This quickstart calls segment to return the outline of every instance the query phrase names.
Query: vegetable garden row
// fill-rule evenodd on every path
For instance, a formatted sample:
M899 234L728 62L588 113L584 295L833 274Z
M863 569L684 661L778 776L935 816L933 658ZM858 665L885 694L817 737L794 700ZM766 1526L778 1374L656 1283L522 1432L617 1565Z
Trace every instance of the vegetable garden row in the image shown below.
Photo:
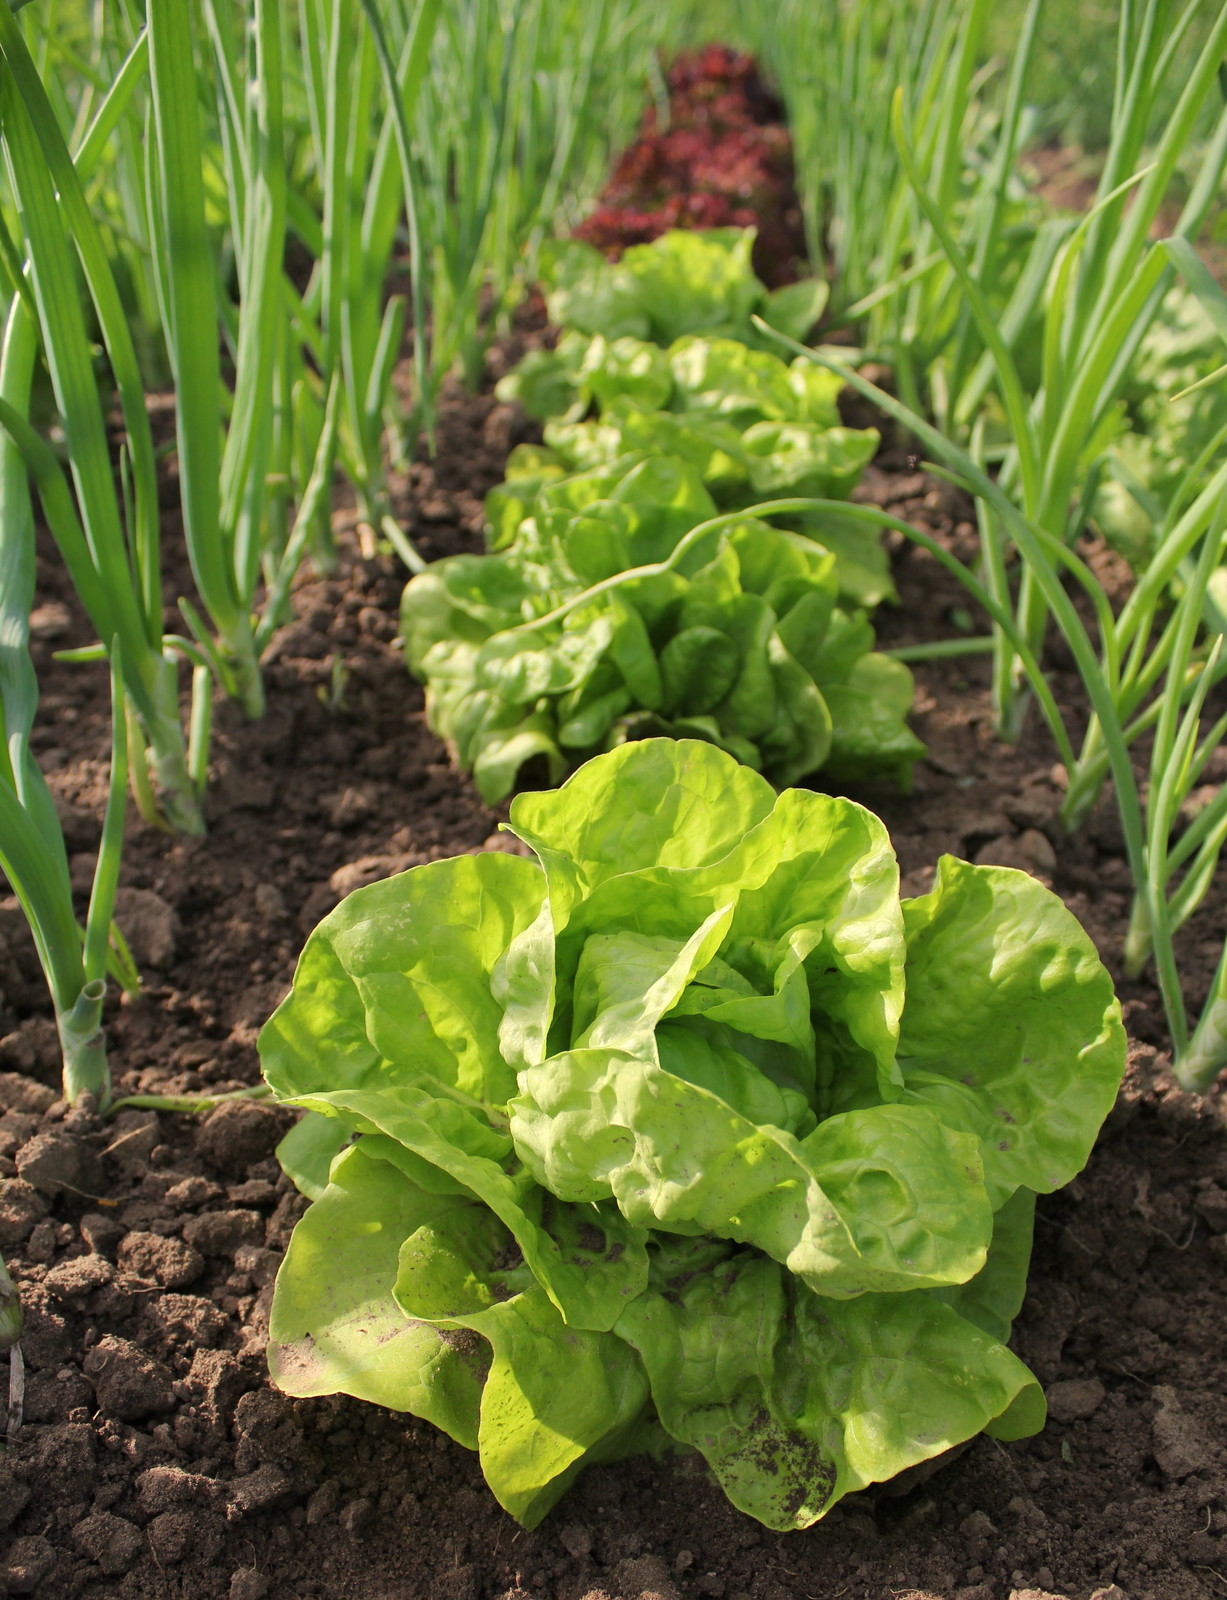
M1221 1362L1227 1176L1217 1075L1227 1063L1224 732L1227 300L1215 276L1227 150L1227 8L1130 2L1094 39L1117 69L1080 209L1052 207L1032 178L1061 111L1032 101L1052 22L1041 0L998 18L982 0L715 12L561 0L327 0L1 6L0 694L6 739L0 778L0 1217L10 1401L0 1489L10 1594L623 1600L909 1594L917 1600L1197 1600L1216 1593L1227 1512ZM762 61L721 46L675 57L717 26Z

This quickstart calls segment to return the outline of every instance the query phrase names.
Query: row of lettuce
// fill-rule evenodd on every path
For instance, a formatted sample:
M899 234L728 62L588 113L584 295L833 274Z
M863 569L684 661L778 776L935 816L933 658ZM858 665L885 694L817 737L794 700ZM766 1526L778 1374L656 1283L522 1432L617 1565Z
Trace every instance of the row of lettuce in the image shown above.
M753 230L670 233L610 264L589 246L569 241L546 266L550 319L564 330L555 349L532 351L498 389L544 423L544 444L516 447L503 484L488 496L488 554L441 559L407 585L402 606L402 631L409 668L426 684L429 721L490 803L510 795L526 768L556 783L577 763L627 740L658 735L708 740L783 788L820 770L835 784L886 776L905 787L923 746L905 723L914 688L906 666L876 651L867 611L892 592L885 557L874 536L838 512L879 444L876 430L843 427L836 404L841 380L803 360L782 360L753 316L794 337L805 336L822 310L823 287L806 281L768 294L750 267Z
M840 424L837 378L780 356L769 331L804 339L824 308L821 283L768 291L752 271L749 231L666 235L611 262L576 242L544 252L550 314L563 337L522 364L501 390L543 423L543 444L518 449L489 504L489 553L440 561L406 586L402 633L433 724L489 801L584 765L562 790L516 800L511 824L537 861L497 853L432 864L353 894L308 941L290 997L263 1031L263 1069L278 1100L310 1111L281 1149L284 1167L312 1198L276 1283L269 1356L275 1381L294 1394L345 1392L427 1418L474 1448L502 1505L535 1524L587 1462L678 1444L701 1452L735 1504L775 1529L806 1527L847 1494L986 1430L1013 1439L1043 1425L1040 1386L1005 1344L1025 1290L1034 1201L1084 1164L1124 1068L1119 1008L1091 943L1056 897L1023 874L944 861L932 894L904 902L883 825L855 804L788 786L908 778L923 748L906 724L913 688L906 666L877 651L868 612L891 593L883 552L842 510L879 439ZM205 782L212 672L231 693L249 660L248 710L259 708L257 657L325 513L334 462L346 464L367 520L422 566L386 510L382 432L406 307L382 297L404 196L416 250L417 354L421 421L452 358L475 373L485 339L447 325L443 277L429 296L414 199L431 193L444 220L477 195L437 141L432 184L413 171L412 101L455 51L429 53L438 4L344 60L345 7L305 29L334 99L384 73L401 117L373 143L316 115L321 170L332 174L312 282L303 296L280 292L289 197L280 187L281 106L220 95L233 194L260 174L277 222L246 230L239 285L264 284L282 319L270 340L255 290L222 307L196 271L208 242L199 131L177 129L199 72L180 8L149 0L150 38L133 39L107 117L152 61L156 195L141 211L199 245L163 261L184 483L208 486L192 555L235 556L205 605L218 627L233 612L239 640L163 640L155 563L142 571L157 667L174 695L168 647L194 661L197 713L184 766L191 799ZM70 158L11 18L0 43L21 87L5 129L29 241L53 375L78 468L81 434L66 399L86 397L100 467L82 507L120 535L82 328L63 334L71 265L44 166L70 203L88 178L93 136ZM108 1097L99 1026L124 796L124 679L146 655L112 651L117 728L108 827L84 956L54 987L62 1037L88 1059L66 1088ZM1104 526L1147 510L1191 434L1164 442L1165 351L1156 344L1131 402L1138 431L1094 501ZM271 555L241 473L263 492L276 412L256 415L278 386L299 411L292 446L300 510ZM937 296L908 271L908 329L928 337L947 309L969 393L984 399L962 277L937 274ZM1077 342L1029 340L1024 302L1056 258L1038 251L1000 317L1020 361L1083 351ZM236 403L217 508L218 312L235 313ZM82 200L72 224L98 310L122 305ZM276 11L258 6L254 81L278 84ZM977 267L1012 249L1004 204L965 208L989 219ZM77 954L67 861L56 825L60 944ZM35 700L23 681L5 700L11 746L20 754ZM455 258L452 302L475 313L483 274ZM28 860L41 867L52 810L41 786ZM214 18L221 77L241 88L243 65ZM260 563L273 604L247 640ZM892 355L905 393L916 346L900 332ZM7 381L28 388L33 330ZM1095 457L1129 413L1118 407L1093 439ZM996 172L1004 186L1014 166L1008 118ZM444 103L429 96L418 122L441 127ZM952 151L963 119L957 93L946 110ZM926 260L907 227L895 256ZM103 326L113 366L124 317ZM437 228L440 238L485 238L484 228ZM10 269L18 334L21 272Z
M1125 1039L1111 981L1086 934L1054 894L1025 873L943 859L931 894L900 901L899 870L883 823L856 803L791 784L888 777L905 786L923 748L905 724L913 689L906 666L876 651L866 611L891 592L882 553L841 510L879 439L840 424L837 379L806 360L782 361L751 317L803 336L818 302L809 285L769 298L750 272L748 234L667 235L611 266L575 244L554 258L549 311L567 331L505 378L501 392L545 423L543 444L518 447L488 505L488 554L445 558L409 582L402 603L404 644L434 725L491 802L539 771L562 787L513 799L509 826L536 859L495 852L431 863L352 893L308 939L290 994L260 1035L263 1072L278 1101L307 1111L278 1149L284 1168L312 1202L292 1236L271 1304L269 1363L274 1382L299 1397L341 1392L426 1419L475 1451L498 1502L529 1528L538 1523L587 1465L645 1452L697 1450L734 1505L778 1531L809 1527L848 1493L891 1477L983 1432L1008 1441L1044 1426L1041 1385L1006 1343L1025 1292L1036 1200L1082 1168L1123 1075Z

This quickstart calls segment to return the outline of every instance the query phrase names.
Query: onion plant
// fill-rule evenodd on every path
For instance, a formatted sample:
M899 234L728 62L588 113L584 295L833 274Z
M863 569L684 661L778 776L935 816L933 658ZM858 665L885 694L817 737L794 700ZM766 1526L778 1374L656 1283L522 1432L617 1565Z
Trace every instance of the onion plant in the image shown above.
M21 19L33 60L79 170L84 158L91 174L85 186L125 307L148 387L162 387L168 381L154 264L148 232L144 127L133 92L144 82L147 64L143 3L133 0L45 0L23 9Z
M610 153L628 136L642 107L643 89L657 47L672 38L686 7L649 8L640 0L465 0L443 9L415 106L406 106L408 170L404 175L431 314L431 368L436 381L455 366L470 386L479 380L488 341L534 274L537 251L561 209L582 203L603 175ZM375 32L385 29L394 56L409 32L410 9L405 0L362 0Z
M1183 588L1170 626L1179 633L1169 675L1180 671L1194 656L1199 624L1208 621L1209 646L1193 700L1179 724L1175 715L1176 693L1167 693L1152 752L1150 778L1152 828L1148 838L1152 903L1161 903L1168 924L1177 928L1203 900L1210 887L1227 834L1227 783L1193 792L1227 732L1227 716L1219 716L1207 733L1201 730L1200 714L1209 686L1227 673L1223 663L1224 634L1221 613L1204 603L1211 575L1222 559L1227 516L1227 468L1219 468L1199 497L1203 504L1213 496L1212 522L1191 575L1186 557ZM1178 1070L1182 1082L1189 1088L1206 1089L1227 1061L1227 945L1225 941L1208 1000ZM1186 239L1165 240L1165 249L1227 343L1227 297ZM1155 940L1145 901L1135 904L1126 951L1127 962L1136 972L1144 965ZM1221 436L1211 442L1177 489L1169 524L1225 441ZM1227 380L1227 364L1200 381L1199 387Z
M876 291L879 305L897 289L890 266L905 252L930 269L932 252L912 250L903 214L911 200L881 107L899 86L949 155L961 155L961 141L950 141L949 129L960 133L968 108L969 70L982 26L982 6L971 7L967 0L926 0L919 6L899 0L855 0L850 6L805 4L803 0L785 0L776 15L759 14L754 43L775 74L786 100L811 261L830 263L833 279L832 310L843 313ZM962 177L961 164L949 160L943 187Z
M70 393L83 419L70 426L61 382L56 384L89 552L114 603L127 615L133 608L120 594L130 564L141 625L164 657L152 708L145 681L156 676L137 637L125 638L126 686L139 715L131 730L150 745L164 820L193 832L201 827L198 796L207 768L212 678L254 717L264 706L258 655L283 617L289 585L307 547L298 523L287 527L288 504L295 497L318 521L335 451L334 410L321 403L315 427L302 425L305 361L284 269L287 203L281 96L283 22L280 0L258 0L248 22L219 0L201 4L207 39L195 37L191 8L153 1L105 100L91 103L66 192L58 177L73 167L52 103L27 53L19 84L42 144L55 147L54 182L69 197L57 220L45 177L14 168L12 188L23 218L42 183L42 225L30 243L33 293L44 275L57 271L63 315L38 317L49 361L76 379ZM87 204L110 139L143 123L140 199L159 322L174 382L180 491L185 535L200 601L180 600L190 637L161 636L160 554L154 455L131 328L134 319L115 279L107 234ZM121 505L113 490L87 340L90 322L65 302L76 246L124 410L129 496ZM175 782L176 657L193 663L192 744ZM218 199L234 264L233 299L217 267L219 234L206 209ZM82 584L91 582L79 559L69 567L102 640L113 636ZM89 496L80 491L82 465L74 439L84 428L91 444ZM133 784L147 816L155 809L140 761L133 761ZM130 522L131 563L116 556L116 530ZM202 113L202 87L215 89L216 120ZM222 380L222 345L233 360L233 384ZM272 603L256 617L256 593L262 581ZM5 36L20 50L20 33L11 21ZM43 451L44 477L54 467Z
M558 213L596 186L612 147L633 127L654 42L673 26L674 10L650 16L641 0L530 0L469 0L450 8L432 0L300 0L298 34L303 71L306 128L315 188L294 183L289 190L293 225L304 239L311 230L310 205L318 207L317 265L301 301L301 313L318 331L317 357L325 392L339 386L338 457L355 490L362 521L388 539L410 570L421 571L422 560L390 512L386 488L386 431L391 428L394 455L409 455L420 428L432 435L437 390L451 370L476 384L489 340L533 275L535 255ZM394 380L408 325L413 329L413 399L406 409ZM389 281L404 272L408 292L387 293Z
M204 0L200 11L212 55L197 38L197 59L212 66L213 116L202 115L198 136L216 165L215 194L206 187L206 214L211 199L222 198L223 229L213 242L215 305L209 308L207 285L201 280L202 309L217 316L223 348L233 364L233 382L217 388L214 408L200 407L199 420L218 405L230 414L221 453L218 541L228 553L224 571L209 576L222 587L223 603L250 615L253 639L242 644L256 659L285 615L284 595L304 552L289 530L289 505L304 501L322 439L327 453L322 469L331 482L334 435L325 433L319 382L306 358L318 338L285 271L291 201L286 99L294 93L294 75L284 47L287 17L280 0L271 0L240 11L223 0ZM222 685L255 716L263 701L257 673L249 656L241 672L221 670ZM256 617L256 590L261 576L268 590Z
M0 90L4 150L11 188L18 208L28 266L19 293L34 320L64 431L75 497L53 452L31 428L20 407L0 402L0 420L17 445L38 488L43 512L104 649L120 643L130 728L141 746L130 766L135 791L145 814L194 833L202 829L199 795L206 757L199 740L189 749L181 726L178 699L178 642L163 633L157 486L154 451L139 367L122 303L82 183L15 19L0 6L0 51L6 68ZM126 437L121 484L116 483L93 363L93 351L78 285L80 271L118 392ZM197 674L193 687L198 703L207 701L208 684ZM203 732L205 718L197 715L192 727Z
M966 304L944 370L945 400L939 418L946 431L969 442L977 460L990 459L985 401L992 390L997 423L1005 428L999 480L1014 507L1051 543L1066 549L1084 528L1101 457L1115 427L1117 402L1133 355L1172 278L1168 255L1149 237L1179 162L1208 113L1213 123L1173 233L1181 239L1195 236L1214 199L1227 164L1227 109L1208 112L1227 45L1227 7L1220 7L1149 160L1141 166L1151 121L1197 7L1195 1L1173 20L1168 0L1122 6L1118 35L1118 72L1110 142L1093 207L1052 251L1052 236L1038 236L1004 315L994 308L986 281L982 232L968 249L951 228L943 198L927 184L904 96L895 95L893 129L905 172ZM1018 737L1030 696L1013 646L996 631L994 692L999 728L1008 738ZM1008 527L989 509L981 536L985 570L999 601L1007 600ZM1019 621L1034 649L1042 639L1049 609L1033 567L1024 563L1017 603ZM1096 791L1079 780L1094 768L1100 734L1093 726L1066 803L1065 821L1076 826ZM1032 27L1041 1L1035 0L1027 15ZM1040 316L1037 338L1022 338Z
M325 385L339 395L337 439L343 467L354 487L363 521L386 536L411 571L420 571L424 563L391 513L386 493L384 428L394 401L393 375L403 347L407 316L406 296L387 292L404 219L407 228L414 329L417 404L429 425L433 392L429 374L430 338L415 186L408 149L408 126L421 91L440 11L440 0L422 0L410 17L407 6L366 7L361 0L301 0L300 31L305 84L321 211L318 262L303 310L314 314L319 331L319 360Z
M185 611L197 642L228 690L252 717L264 706L252 618L254 591L260 575L260 535L272 433L269 401L284 304L280 291L285 232L284 168L281 147L280 76L281 24L277 0L256 0L253 25L255 74L248 106L231 105L234 125L226 127L240 300L231 419L223 447L220 424L229 400L224 395L220 365L218 285L205 212L201 123L197 102L197 49L190 8L176 0L147 0L152 101L150 202L164 320L175 383L179 469L185 535L196 585L219 639L216 649L190 607ZM235 94L238 64L226 51L231 21L208 3L224 90Z
M35 582L34 524L25 463L11 437L0 437L0 718L5 738L0 753L0 864L26 915L51 993L63 1056L65 1098L75 1103L86 1092L104 1106L110 1091L101 1016L108 970L112 912L119 867L127 783L127 749L121 648L116 641L111 657L113 732L109 793L85 931L80 933L74 910L67 853L57 811L29 743L38 701L37 681L29 652L29 617ZM27 412L38 341L34 320L19 297L9 311L0 358L0 395L7 415L14 418Z
M856 0L849 6L786 0L779 8L751 12L749 41L770 65L786 99L811 260L829 264L833 277L831 307L836 318L865 322L865 341L892 363L901 393L914 405L942 398L941 376L932 365L952 344L964 343L963 289L948 267L931 223L916 200L882 108L898 89L921 135L914 159L935 202L962 241L972 241L981 279L1001 311L1014 290L1021 247L1037 236L1035 209L1018 203L1015 172L1016 155L1031 125L1022 96L1039 6L1033 0L1023 21L1001 109L991 110L986 89L995 72L979 65L992 8L986 0ZM1041 253L1051 251L1054 228L1042 229Z
M148 12L151 64L151 229L159 244L160 291L174 376L185 534L204 614L180 601L200 653L224 690L254 718L264 709L259 657L286 614L289 587L318 527L326 526L345 374L329 367L316 322L286 273L286 251L292 206L285 105L288 14L281 0L258 0L242 14L224 0L201 0L202 35L193 29L191 10L168 0L149 0ZM200 74L211 82L215 114L208 119L193 92ZM337 268L337 241L321 239L325 274ZM220 197L223 223L219 238L208 213ZM201 176L215 167L216 194ZM233 375L222 376L225 356Z
M1185 1088L1203 1091L1227 1064L1227 950L1201 1018L1191 1025L1181 986L1174 934L1206 896L1227 836L1227 786L1221 786L1182 832L1177 832L1192 795L1227 729L1227 716L1203 730L1202 715L1208 691L1227 673L1220 636L1208 646L1198 642L1208 579L1223 555L1227 523L1227 465L1218 470L1170 532L1119 615L1115 615L1095 574L1072 548L1028 517L977 460L911 408L833 358L830 350L805 352L790 341L782 341L820 365L828 367L915 435L940 465L932 468L978 498L982 520L991 516L1019 552L1030 577L1069 647L1098 730L1097 783L1111 778L1136 895L1125 959L1137 971L1149 955L1154 965L1172 1043L1175 1076ZM983 605L1019 662L1073 783L1080 775L1079 756L1023 622L993 588L933 539L875 506L843 507L843 511L899 532L926 547ZM1154 729L1149 785L1139 786L1130 748L1141 733ZM1164 618L1161 605L1174 577L1190 556L1194 558L1171 614ZM1086 624L1066 584L1080 588L1094 621Z
M493 320L482 303L483 291L489 294L494 315L505 308L525 265L523 248L550 221L583 123L587 91L607 43L607 30L616 8L607 0L575 5L574 0L532 0L511 6L506 0L466 0L446 10L417 117L420 156L416 173L435 321L432 352L436 371L446 371L457 361L469 386L477 382Z

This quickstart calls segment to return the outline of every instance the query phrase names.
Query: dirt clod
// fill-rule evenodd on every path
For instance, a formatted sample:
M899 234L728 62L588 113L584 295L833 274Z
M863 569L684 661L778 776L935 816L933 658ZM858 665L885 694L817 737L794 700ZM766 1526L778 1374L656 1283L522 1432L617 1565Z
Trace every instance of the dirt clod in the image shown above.
M33 1594L56 1565L56 1551L45 1537L33 1536L16 1539L0 1565L0 1580L4 1583L7 1594L18 1595Z
M7 1248L17 1245L28 1236L33 1228L46 1214L48 1207L46 1199L30 1184L20 1179L7 1179L0 1183L0 1247Z
M0 1063L10 1069L0 1074L0 1103L7 1109L42 1112L48 1109L58 1098L62 1068L62 1058L57 1029L53 1021L45 1017L32 1017L25 1020L15 1032L0 1040Z
M219 1105L204 1121L196 1134L196 1148L205 1161L217 1171L235 1176L244 1175L249 1167L270 1155L280 1135L280 1127L276 1115L271 1109L254 1102L240 1100Z
M126 1421L136 1421L151 1414L171 1410L175 1401L170 1372L164 1366L128 1340L108 1335L87 1353L83 1364L85 1373L93 1381L99 1405L105 1412Z
M1070 1379L1051 1385L1046 1392L1049 1414L1058 1423L1067 1423L1092 1416L1106 1398L1106 1391L1102 1382L1096 1378L1086 1379Z
M606 1582L612 1594L623 1600L680 1600L679 1591L664 1562L658 1556L646 1555L641 1557L623 1559L613 1569Z
M114 913L115 920L125 937L138 968L164 972L173 963L179 931L178 913L155 891L135 888L120 888L116 894Z
M977 851L974 858L976 864L1010 867L1035 875L1050 876L1056 865L1056 855L1047 837L1036 828L1027 828L1020 835L1004 834L991 840Z
M341 1509L337 1519L342 1529L350 1535L356 1535L372 1521L374 1507L370 1498L362 1497L350 1502Z
M583 1525L568 1524L559 1531L559 1541L575 1561L582 1561L590 1554L592 1546L592 1531Z
M241 1246L262 1243L264 1235L264 1221L256 1211L244 1209L209 1211L192 1218L184 1224L183 1237L186 1242L204 1255L221 1256L234 1254Z
M38 1133L17 1151L15 1158L18 1175L46 1196L53 1197L65 1192L77 1195L96 1196L105 1185L97 1154L81 1138L69 1133L47 1131Z
M131 1232L123 1239L117 1252L120 1268L136 1278L172 1289L187 1288L200 1277L204 1269L204 1261L199 1251L193 1248L190 1242L149 1232Z
M90 1254L68 1259L49 1269L43 1281L45 1287L57 1298L83 1302L90 1294L108 1284L114 1276L111 1264L103 1255Z
M1162 1471L1171 1478L1182 1479L1209 1466L1213 1459L1212 1448L1199 1420L1188 1411L1174 1387L1161 1384L1152 1391L1159 1408L1153 1421L1153 1437L1155 1457Z
M217 1519L194 1509L172 1509L155 1516L146 1529L146 1539L156 1562L166 1566L178 1564L191 1554L204 1561L210 1561L222 1544L221 1526Z
M154 1517L169 1509L197 1503L209 1503L217 1497L218 1485L210 1478L172 1466L155 1466L140 1474L135 1483L137 1509L147 1517Z
M102 1510L82 1519L72 1528L72 1540L80 1553L98 1566L104 1577L119 1576L129 1571L143 1553L144 1541L141 1532L132 1522Z
M276 1466L266 1463L243 1477L234 1480L227 1485L227 1511L240 1517L269 1508L289 1493L291 1489L290 1479Z
M124 1229L113 1216L98 1212L87 1212L80 1220L78 1227L83 1240L91 1252L109 1257L114 1255L118 1245L125 1236Z
M234 1355L222 1350L198 1350L193 1355L190 1369L185 1380L186 1387L198 1401L205 1416L215 1424L228 1425L241 1398L255 1387L258 1380Z
M0 1466L0 1530L7 1530L25 1508L30 1499L30 1491L27 1485L16 1477L10 1465L6 1463Z
M237 1570L232 1576L228 1592L228 1600L264 1600L269 1593L270 1581L266 1575L259 1572L254 1568L247 1567Z
M80 1408L92 1408L94 1392L91 1384L74 1365L55 1372L33 1372L26 1375L24 1417L25 1423L51 1423L66 1422L71 1414Z

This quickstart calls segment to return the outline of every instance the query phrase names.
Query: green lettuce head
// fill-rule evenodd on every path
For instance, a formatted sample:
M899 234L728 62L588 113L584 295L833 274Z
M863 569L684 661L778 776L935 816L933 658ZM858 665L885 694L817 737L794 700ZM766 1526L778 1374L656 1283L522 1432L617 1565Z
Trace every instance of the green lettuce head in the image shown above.
M781 496L847 500L879 445L878 431L843 427L836 403L842 380L800 356L789 365L773 352L753 349L729 337L686 335L664 350L634 337L589 336L570 330L552 351L535 350L498 383L497 394L546 422L543 445L519 445L509 456L506 481L486 496L487 538L492 552L516 547L525 524L558 498L573 475L586 482L624 462L655 456L685 460L717 507L729 511ZM895 596L886 556L877 534L829 506L819 517L802 514L798 526L835 555L838 588L844 600L869 607Z
M665 1444L700 1451L734 1504L776 1530L808 1527L841 1498L985 1431L1009 1440L1039 1429L1045 1406L1037 1381L1004 1344L1024 1293L1035 1195L1063 1185L1083 1166L1124 1070L1124 1039L1112 986L1085 933L1056 897L1024 873L943 859L931 894L899 902L897 866L883 824L850 801L771 785L707 742L647 740L593 759L559 790L518 797L510 826L536 857L495 853L438 861L353 893L309 938L290 994L260 1036L264 1073L281 1102L309 1109L281 1155L314 1202L296 1228L276 1283L268 1358L275 1383L296 1396L342 1392L427 1419L473 1449L500 1504L532 1527L586 1464Z
M762 340L750 318L758 314L772 327L792 338L804 339L818 321L827 303L828 287L822 280L810 279L770 292L752 271L751 257L756 231L752 227L700 230L670 230L652 242L627 249L618 263L609 263L594 246L575 240L550 241L543 249L540 268L551 323L583 333L636 338L666 346L687 333L714 334L757 346Z
M524 766L544 766L552 783L598 751L651 735L707 739L783 788L820 769L835 784L887 778L905 790L924 746L907 725L914 685L907 666L874 650L875 634L863 611L840 606L837 557L811 538L735 513L719 515L694 461L682 455L629 455L538 486L534 515L518 520L514 542L490 555L446 557L409 581L401 602L401 628L408 668L425 684L427 719L489 804L502 800L519 784Z

